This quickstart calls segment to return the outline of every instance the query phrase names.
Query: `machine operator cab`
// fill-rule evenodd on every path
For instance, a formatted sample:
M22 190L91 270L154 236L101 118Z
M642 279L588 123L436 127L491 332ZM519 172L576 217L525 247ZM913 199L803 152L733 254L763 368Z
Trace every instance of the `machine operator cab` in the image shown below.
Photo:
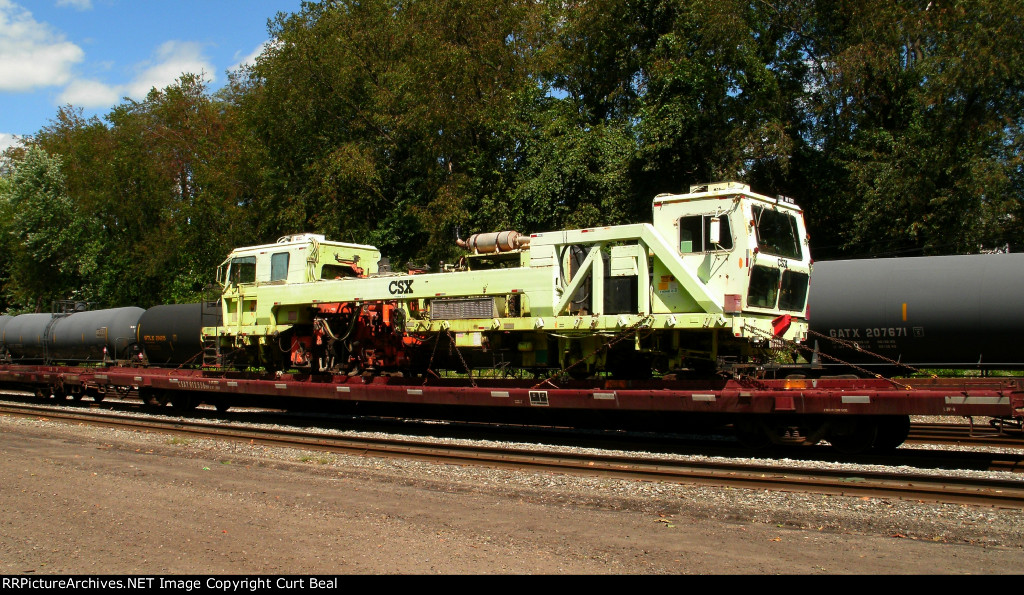
M381 254L374 246L331 241L319 234L294 234L281 237L276 243L234 249L217 270L217 282L222 287L223 320L227 326L233 325L265 327L273 324L275 306L285 302L289 286L377 275ZM304 322L307 316L303 310L297 308L286 311L285 317L290 322Z
M663 238L675 238L675 249L682 260L713 293L724 297L723 309L726 313L787 314L804 317L811 266L807 234L801 211L790 199L783 197L774 198L751 192L749 186L734 181L691 186L689 193L677 195L661 194L653 202L654 224ZM674 278L655 262L653 274L654 311L679 311L688 307L686 293L679 291Z
M276 243L240 248L233 251L218 269L217 281L225 290L236 285L303 283L352 277L360 277L375 273L380 254L376 248L371 246L330 241L320 234L294 234L281 237Z

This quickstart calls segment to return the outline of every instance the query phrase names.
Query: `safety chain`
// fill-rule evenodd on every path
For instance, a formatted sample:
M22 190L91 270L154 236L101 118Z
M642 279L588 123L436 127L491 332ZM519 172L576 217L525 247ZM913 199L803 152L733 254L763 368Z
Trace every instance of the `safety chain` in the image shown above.
M449 347L454 349L467 373L471 382L471 384L474 388L478 387L472 374L472 371L467 364L456 343L456 338L449 327L446 331L450 340Z
M549 384L552 388L559 388L552 381L552 379L564 373L595 355L602 349L607 349L621 341L631 334L637 335L640 328L648 324L654 318L648 314L632 325L622 330L609 341L604 343L585 356L580 358L574 363L555 372L531 388L535 389L539 388L545 384Z
M460 351L455 343L456 339L449 327L446 330L450 341L449 346L449 355L452 349L456 352L466 371L473 387L476 388L477 386L475 379L473 378L472 371L469 367ZM434 335L434 344L430 359L428 360L427 371L438 377L440 377L437 373L432 370L432 365L435 357L440 335ZM425 375L423 384L426 385L430 378Z
M184 362L178 365L174 370L180 370L186 367L190 367L193 361L200 357L205 355L205 351L200 351Z
M434 334L433 340L434 344L426 369L426 371L435 375L439 377L436 372L433 372L432 367L433 362L436 354L437 346L439 343L439 336ZM423 385L425 386L429 381L429 377L425 373Z
M744 323L743 330L749 331L762 337L769 341L778 341L796 350L801 350L814 353L813 349L805 345L802 345L794 341L775 336L759 328ZM910 386L879 374L829 355L818 352L819 357L823 357L878 379L885 380L902 389L909 390Z
M828 336L818 332L808 330L809 334L829 340L851 349L864 353L899 367L905 368L914 373L923 373L918 369L909 365L870 351L862 348L859 344L853 341L849 341L835 337ZM931 375L932 378L937 378L937 375Z

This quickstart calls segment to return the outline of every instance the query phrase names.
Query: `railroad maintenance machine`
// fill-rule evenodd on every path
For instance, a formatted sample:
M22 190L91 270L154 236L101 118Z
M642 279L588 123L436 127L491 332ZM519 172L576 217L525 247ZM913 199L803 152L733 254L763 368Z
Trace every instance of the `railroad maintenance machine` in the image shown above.
M235 249L218 269L219 302L0 318L0 383L31 388L47 395L100 398L109 393L136 393L146 402L188 408L203 402L218 406L267 405L296 409L315 403L337 410L450 419L470 417L499 421L658 429L731 424L745 444L828 442L846 452L892 449L906 440L910 414L988 416L1017 427L1024 412L1024 389L1020 380L987 378L891 380L874 376L814 377L822 368L808 342L807 304L813 269L802 211L789 199L764 196L737 182L693 186L688 193L655 196L651 223L519 235L513 231L479 234L457 242L467 254L437 269L396 272L373 246L331 241L314 233L285 236L274 243Z

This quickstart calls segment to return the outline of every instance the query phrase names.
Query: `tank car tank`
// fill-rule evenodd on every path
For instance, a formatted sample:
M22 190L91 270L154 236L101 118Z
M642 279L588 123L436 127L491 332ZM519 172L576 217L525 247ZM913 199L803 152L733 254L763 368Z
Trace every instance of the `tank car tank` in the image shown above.
M829 261L814 262L809 303L811 339L817 342L821 352L864 367L893 367L869 352L915 367L1001 369L1024 367L1024 342L1020 339L1024 324L1024 308L1019 307L1020 296L1024 294L1024 254L978 255ZM861 350L838 345L831 338L849 341ZM824 366L838 365L824 357L821 361Z
M47 351L46 334L49 327L56 319L54 315L49 313L33 313L16 316L10 319L4 327L2 335L2 342L7 355L12 361L23 362L45 361Z
M48 360L55 361L99 362L122 359L127 359L133 355L137 349L136 329L140 318L146 310L136 307L125 307L112 309L78 312L65 316L55 317L46 334Z
M9 315L0 315L0 359L6 359L6 349L2 340L4 331L5 331L7 326L14 317Z
M221 324L222 317L219 302L203 302L199 303L156 306L147 310L139 319L138 332L138 339L144 350L147 361L154 365L178 365L188 363L202 363L202 327L207 326L217 326Z

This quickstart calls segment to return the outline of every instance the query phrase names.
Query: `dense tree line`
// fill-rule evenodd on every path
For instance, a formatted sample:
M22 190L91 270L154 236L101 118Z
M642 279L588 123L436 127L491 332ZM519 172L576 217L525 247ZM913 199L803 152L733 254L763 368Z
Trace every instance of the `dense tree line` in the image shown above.
M649 220L653 195L684 190L692 183L729 179L745 181L762 193L791 195L806 210L815 258L967 253L1003 247L1024 249L1024 18L1017 0L933 1L697 0L327 0L273 18L268 25L273 41L255 64L230 74L230 84L214 93L193 73L139 101L125 99L100 120L67 105L23 147L9 150L0 168L0 306L10 310L46 309L52 299L81 298L109 306L194 301L230 248L304 231L377 246L394 262L435 264L455 256L454 235L511 228L524 232Z

